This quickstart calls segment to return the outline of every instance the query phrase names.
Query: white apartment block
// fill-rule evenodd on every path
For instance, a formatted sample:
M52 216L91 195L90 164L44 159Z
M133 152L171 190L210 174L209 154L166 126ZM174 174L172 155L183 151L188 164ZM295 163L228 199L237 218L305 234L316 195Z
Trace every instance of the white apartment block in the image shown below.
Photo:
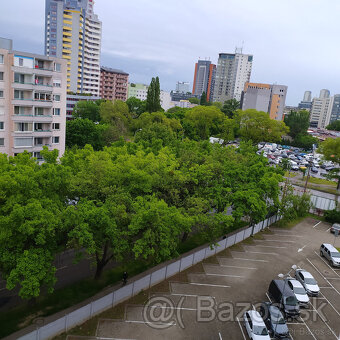
M310 126L316 128L325 128L330 122L333 105L334 99L334 97L324 96L321 98L313 98L311 111L310 114Z
M42 161L40 152L44 146L48 146L49 150L58 149L60 157L64 154L65 148L66 114L66 90L67 86L66 75L66 60L12 50L12 40L0 38L0 152L12 156L27 150L35 157Z
M220 53L217 66L215 82L214 86L214 90L213 101L223 103L227 100L232 99L241 100L242 91L243 91L246 83L250 81L250 79L252 68L253 57L254 56L240 53L230 54L224 53Z
M128 90L128 98L133 97L134 97L143 101L147 99L148 85L143 84L139 84L129 83ZM171 96L169 92L163 91L161 89L160 96L161 107L166 111L172 107L174 106L171 103Z

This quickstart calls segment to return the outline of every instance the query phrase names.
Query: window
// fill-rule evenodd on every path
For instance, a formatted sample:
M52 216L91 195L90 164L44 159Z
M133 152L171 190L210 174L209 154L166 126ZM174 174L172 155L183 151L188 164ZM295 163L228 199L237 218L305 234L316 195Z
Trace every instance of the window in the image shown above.
M25 75L23 74L15 73L14 76L14 82L19 83L24 83L25 81Z
M53 123L53 130L60 130L60 123Z
M56 87L61 87L61 80L53 80L53 86Z
M60 72L61 70L61 64L57 63L55 63L54 66L54 71Z
M19 122L15 122L15 132L32 132L33 130L33 123Z
M0 98L3 98L4 94L2 90L0 90Z
M0 106L0 115L4 115L5 111L4 107L2 106Z
M19 66L23 66L24 65L24 61L23 58L19 58Z
M52 137L52 143L55 144L59 144L59 136L54 136L56 137Z
M4 138L0 138L0 147L3 146L4 146Z
M14 99L23 99L24 97L23 92L18 90L14 90Z
M54 108L53 111L53 115L56 116L60 116L60 108Z
M0 81L3 81L4 77L4 72L0 72Z
M54 95L54 101L59 102L60 102L60 95Z
M43 116L44 114L44 109L39 107L36 107L35 110L35 116Z
M0 54L0 64L4 64L4 55Z
M0 122L0 130L4 130L4 122Z
M24 138L15 138L14 143L15 147L32 147L33 145L33 137L26 137Z

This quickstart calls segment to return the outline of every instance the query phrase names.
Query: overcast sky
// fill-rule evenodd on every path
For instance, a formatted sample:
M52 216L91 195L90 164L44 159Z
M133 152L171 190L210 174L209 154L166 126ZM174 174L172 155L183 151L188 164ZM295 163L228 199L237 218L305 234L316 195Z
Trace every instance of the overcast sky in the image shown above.
M216 64L219 52L233 53L236 46L241 47L244 40L244 53L254 54L254 60L251 81L288 85L287 105L296 105L301 99L305 90L311 90L314 97L323 88L328 88L332 94L340 93L340 27L339 23L340 1L334 0L196 0L95 0L95 11L103 23L102 50L102 65L122 69L130 74L130 81L149 83L152 76L159 75L162 89L167 90L175 89L177 80L193 82L194 64L198 58L209 58ZM0 36L14 39L14 49L32 52L44 53L44 0L16 0L6 1L2 0L0 15Z

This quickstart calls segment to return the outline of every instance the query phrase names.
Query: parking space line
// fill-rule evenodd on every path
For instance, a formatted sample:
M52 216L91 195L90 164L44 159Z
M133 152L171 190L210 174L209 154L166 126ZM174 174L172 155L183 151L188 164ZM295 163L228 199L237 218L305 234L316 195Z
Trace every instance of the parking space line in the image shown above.
M243 269L252 270L256 270L259 268L247 267L232 266L226 265L220 265L221 267L232 268Z
M239 318L236 318L238 322L239 326L243 336L244 340L246 340L246 338L244 332L242 328L242 326L240 322Z
M313 263L307 258L306 258L307 260L317 271L327 282L327 283L331 285L331 288L332 286L334 290L340 295L340 292L331 284L327 278L323 276L323 275Z
M223 340L223 339L220 332L219 333L219 339L222 340Z
M254 240L256 241L269 242L273 242L288 243L297 243L296 241L292 241L280 240L267 239L263 240Z
M172 293L170 295L178 296L191 297L198 297L202 295L187 294L173 293ZM206 297L210 297L214 299L216 298L212 296L208 296Z
M267 260L262 260L254 259L240 258L234 258L234 259L247 261L262 262L270 262Z
M180 307L164 306L160 306L154 305L156 306L150 306L150 308L155 309L157 308L164 309L181 310L193 311L197 311L197 309L195 308ZM137 305L132 305L135 306Z
M272 301L269 296L267 292L266 295L268 299L270 302L271 304L272 302Z
M335 337L337 340L338 340L338 338L335 333L329 325L328 326L327 320L324 319L320 313L319 315L319 312L315 309L313 305L312 306L314 311L318 314L321 319L327 326L332 333Z
M260 252L246 251L247 253L256 254L272 255L280 255L278 253L274 253Z
M155 323L153 322L144 321L132 320L124 320L124 322L129 323L133 323L146 324L150 324L155 325ZM160 322L161 325L168 326L175 326L176 324L176 322L172 321L174 322L166 323L162 323Z
M315 340L317 340L317 339L311 331L310 329L303 319L300 319L304 322L303 323L306 327Z
M250 247L259 247L272 248L281 249L285 249L288 247L280 246L275 246L259 245L252 245L254 246L248 245Z
M329 232L331 228L331 227L327 229L326 232Z
M339 312L327 298L321 293L323 297L329 304L340 317L340 313Z
M198 283L192 282L188 283L182 282L185 284L195 285L200 286L207 286L216 287L227 288L231 288L231 286L223 285L210 284Z
M323 221L320 221L314 225L313 228L315 228Z
M240 278L244 278L244 276L231 275L225 274L220 274L208 273L204 273L204 275L210 276L225 277Z

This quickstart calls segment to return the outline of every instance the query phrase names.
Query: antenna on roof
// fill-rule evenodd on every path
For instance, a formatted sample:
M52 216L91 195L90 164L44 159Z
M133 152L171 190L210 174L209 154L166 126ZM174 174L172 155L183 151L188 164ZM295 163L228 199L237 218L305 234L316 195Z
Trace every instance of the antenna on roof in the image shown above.
M235 54L242 54L243 52L243 45L241 48L237 47L235 47Z

